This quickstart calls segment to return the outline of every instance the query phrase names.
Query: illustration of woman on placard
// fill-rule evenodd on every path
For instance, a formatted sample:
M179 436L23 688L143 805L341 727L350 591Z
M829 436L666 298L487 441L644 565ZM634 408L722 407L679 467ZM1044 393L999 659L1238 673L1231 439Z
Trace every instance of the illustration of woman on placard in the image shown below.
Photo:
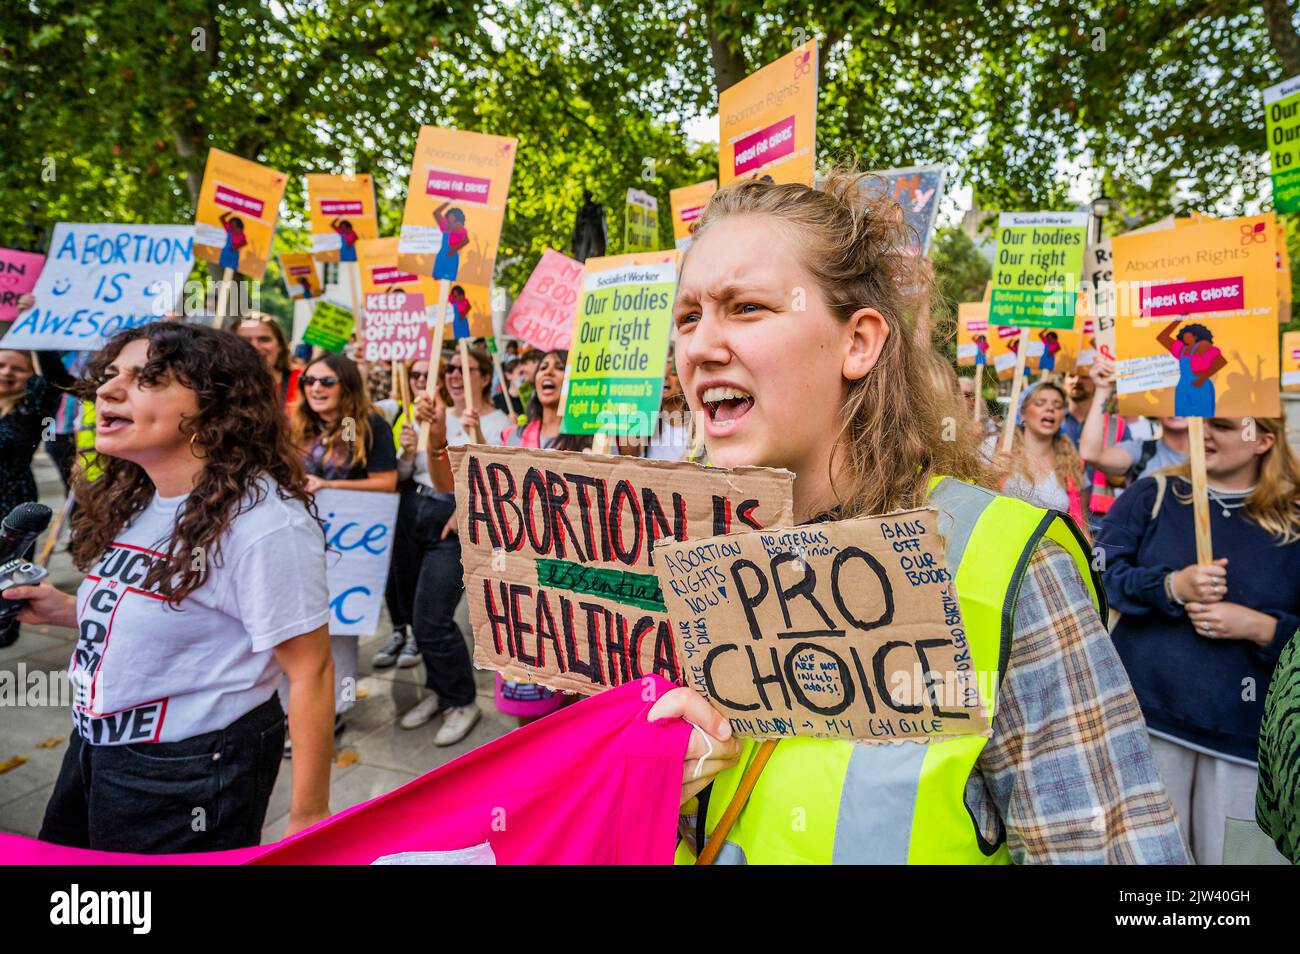
M1039 372L1045 374L1053 372L1055 368L1056 356L1061 347L1057 332L1050 330L1039 331L1039 338L1043 343L1044 349L1039 359Z
M451 290L448 301L453 311L453 338L458 339L471 337L468 317L471 309L471 305L462 286L456 285Z
M973 337L973 342L976 347L975 366L980 367L987 365L987 356L990 346L986 335L980 334Z
M341 239L340 262L356 262L356 244L359 237L353 228L349 220L340 220L336 218L330 223L331 229L338 233Z
M296 280L301 287L302 291L301 297L307 299L311 299L313 296L311 284L309 280L305 277L301 277Z
M433 274L434 279L454 280L458 277L459 261L459 252L469 244L469 240L464 212L458 207L447 208L451 203L443 202L434 212L434 217L443 235L442 246L435 259Z
M1159 332L1157 339L1179 362L1179 378L1175 390L1175 415L1182 417L1211 417L1215 416L1216 392L1212 377L1228 364L1220 349L1214 346L1212 333L1205 325L1197 323L1187 324L1174 336L1180 321L1173 321Z
M218 263L220 267L238 270L240 253L248 244L248 239L242 219L228 211L222 213L219 219L227 234L226 242L220 255Z

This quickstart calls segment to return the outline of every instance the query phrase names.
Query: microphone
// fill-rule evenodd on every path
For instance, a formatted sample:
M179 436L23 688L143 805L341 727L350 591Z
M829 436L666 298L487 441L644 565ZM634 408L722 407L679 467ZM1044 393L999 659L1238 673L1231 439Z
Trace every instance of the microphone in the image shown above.
M34 502L30 502L17 505L0 522L0 564L27 553L41 533L48 527L52 517L52 510L46 505Z

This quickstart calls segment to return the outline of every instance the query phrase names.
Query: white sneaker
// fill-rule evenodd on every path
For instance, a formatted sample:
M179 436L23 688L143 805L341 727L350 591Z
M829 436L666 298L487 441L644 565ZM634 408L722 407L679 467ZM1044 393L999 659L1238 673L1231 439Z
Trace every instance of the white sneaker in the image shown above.
M430 693L403 716L400 721L401 727L405 729L414 729L424 725L443 709L436 693Z
M465 706L447 708L443 723L436 734L434 740L435 746L447 746L455 744L466 737L480 718L481 712L475 702Z
M424 660L413 636L407 636L406 641L401 650L397 658L397 663L398 668L411 668L419 665Z

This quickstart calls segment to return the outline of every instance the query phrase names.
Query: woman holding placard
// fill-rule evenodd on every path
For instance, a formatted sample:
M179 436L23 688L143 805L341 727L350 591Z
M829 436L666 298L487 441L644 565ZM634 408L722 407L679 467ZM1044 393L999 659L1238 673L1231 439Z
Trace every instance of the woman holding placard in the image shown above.
M696 725L683 774L683 806L697 809L679 856L687 861L705 844L705 858L750 863L946 862L950 863L1186 861L1186 853L1150 755L1140 711L1098 612L1102 601L1078 532L1058 515L971 485L983 474L973 433L944 423L966 419L954 389L934 387L933 352L913 334L920 295L931 294L931 284L907 249L912 241L897 207L861 176L835 172L819 191L797 184L737 183L712 196L683 262L674 310L677 366L691 411L699 415L710 461L719 466L764 465L794 472L794 517L802 522L875 514L928 504L939 509L972 658L994 719L991 736L880 746L799 737L761 746L732 738L730 724L691 688L674 689L658 700L649 717L683 716Z
M461 368L461 350L444 356L440 395L446 407L446 423L448 442L452 447L475 441L474 433L478 431L484 444L501 444L501 436L513 423L508 416L496 408L491 399L493 367L492 359L483 348L475 345L467 348L471 363L469 369Z
M288 342L278 322L270 315L257 314L240 322L237 331L238 336L249 342L256 349L277 382L286 409L292 407L298 396L298 381L302 371L291 367L291 357Z
M339 354L326 354L308 366L299 381L303 397L295 406L291 423L298 446L302 449L307 489L311 493L330 488L393 493L397 485L397 460L388 423L373 407L356 363ZM359 637L355 635L331 635L330 646L335 668L335 736L342 734L344 714L355 704Z
M1210 565L1197 565L1189 464L1138 481L1120 497L1107 515L1097 540L1105 555L1104 583L1112 606L1122 614L1112 635L1136 690L1152 737L1152 750L1198 863L1217 864L1222 858L1225 817L1253 818L1260 720L1272 673L1283 648L1300 626L1300 464L1287 442L1282 420L1213 418L1205 423L1205 449L1212 536L1217 559Z
M325 544L272 381L255 352L229 334L200 325L159 322L121 332L90 360L78 391L95 402L101 479L76 482L72 556L87 575L75 597L43 584L6 590L4 598L30 601L20 614L24 622L75 627L79 637L69 666L74 728L38 837L61 844L115 851L154 853L227 849L259 844L285 733L285 718L275 687L283 675L288 679L288 728L301 757L294 773L288 834L307 827L328 815L332 665L328 649ZM282 572L291 553L294 573Z

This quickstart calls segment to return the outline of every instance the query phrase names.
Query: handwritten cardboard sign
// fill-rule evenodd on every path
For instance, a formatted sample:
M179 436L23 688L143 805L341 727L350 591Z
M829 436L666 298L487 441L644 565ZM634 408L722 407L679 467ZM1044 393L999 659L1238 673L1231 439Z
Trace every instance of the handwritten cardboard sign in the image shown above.
M355 322L352 310L326 299L320 299L313 307L310 321L303 335L303 342L319 346L332 353L341 353L350 339L353 331Z
M327 546L327 579L330 602L329 632L334 635L372 635L376 632L391 558L395 524L399 498L397 494L336 489L325 489L314 494L317 512L324 524Z
M926 740L963 735L990 735L990 729L934 509L920 509L873 517L784 529L742 532L681 543L663 539L655 545L656 566L686 683L704 694L728 718L736 735L759 738L808 737L873 741Z
M373 180L369 174L338 175L309 173L306 177L312 237L312 256L319 261L357 262L358 242L379 237Z
M1074 213L1002 213L999 218L997 250L993 270L990 324L1028 328L1073 329L1087 236L1088 213Z
M1264 89L1263 94L1275 209L1279 214L1300 210L1300 75Z
M119 331L163 319L176 306L193 263L194 229L190 226L57 223L53 233L49 254L33 291L37 305L18 317L5 337L5 347L87 351L100 349L106 340Z
M723 187L736 178L767 178L776 183L799 183L812 186L815 158L815 137L818 72L817 40L809 40L719 94L720 137L719 176Z
M22 295L30 292L34 289L45 260L44 255L5 248L0 248L0 322L12 321L17 315L17 304Z
M199 259L256 279L262 278L270 256L280 201L287 181L284 174L258 163L212 148L208 155L196 210L196 223L194 229L194 252Z
M407 272L398 267L398 238L363 239L357 243L357 263L361 278L365 343L364 357L368 361L414 361L428 358L430 351L429 327L433 320L438 294L438 283L430 277Z
M683 253L690 247L697 223L713 193L717 191L718 185L717 180L711 179L708 181L670 191L670 206L672 215L675 245L679 252Z
M1277 228L1273 214L1178 223L1174 229L1117 236L1112 240L1118 365L1116 375L1120 414L1132 415L1200 417L1277 416L1280 412L1277 336Z
M584 435L601 433L625 436L650 436L654 431L661 402L679 252L671 251L587 259L585 265L580 303L574 330L563 412L562 433Z
M521 293L513 303L504 325L504 333L545 351L569 348L581 285L583 264L548 247L529 277Z
M792 474L767 468L711 469L692 464L566 452L470 445L450 449L456 484L457 515L470 618L475 634L475 665L554 688L591 694L653 673L678 682L682 672L655 570L659 557L655 542L792 523Z
M397 264L403 271L448 283L449 292L445 297L445 338L492 337L491 283L517 149L517 139L422 125L416 143L401 226ZM436 308L441 298L425 298Z

